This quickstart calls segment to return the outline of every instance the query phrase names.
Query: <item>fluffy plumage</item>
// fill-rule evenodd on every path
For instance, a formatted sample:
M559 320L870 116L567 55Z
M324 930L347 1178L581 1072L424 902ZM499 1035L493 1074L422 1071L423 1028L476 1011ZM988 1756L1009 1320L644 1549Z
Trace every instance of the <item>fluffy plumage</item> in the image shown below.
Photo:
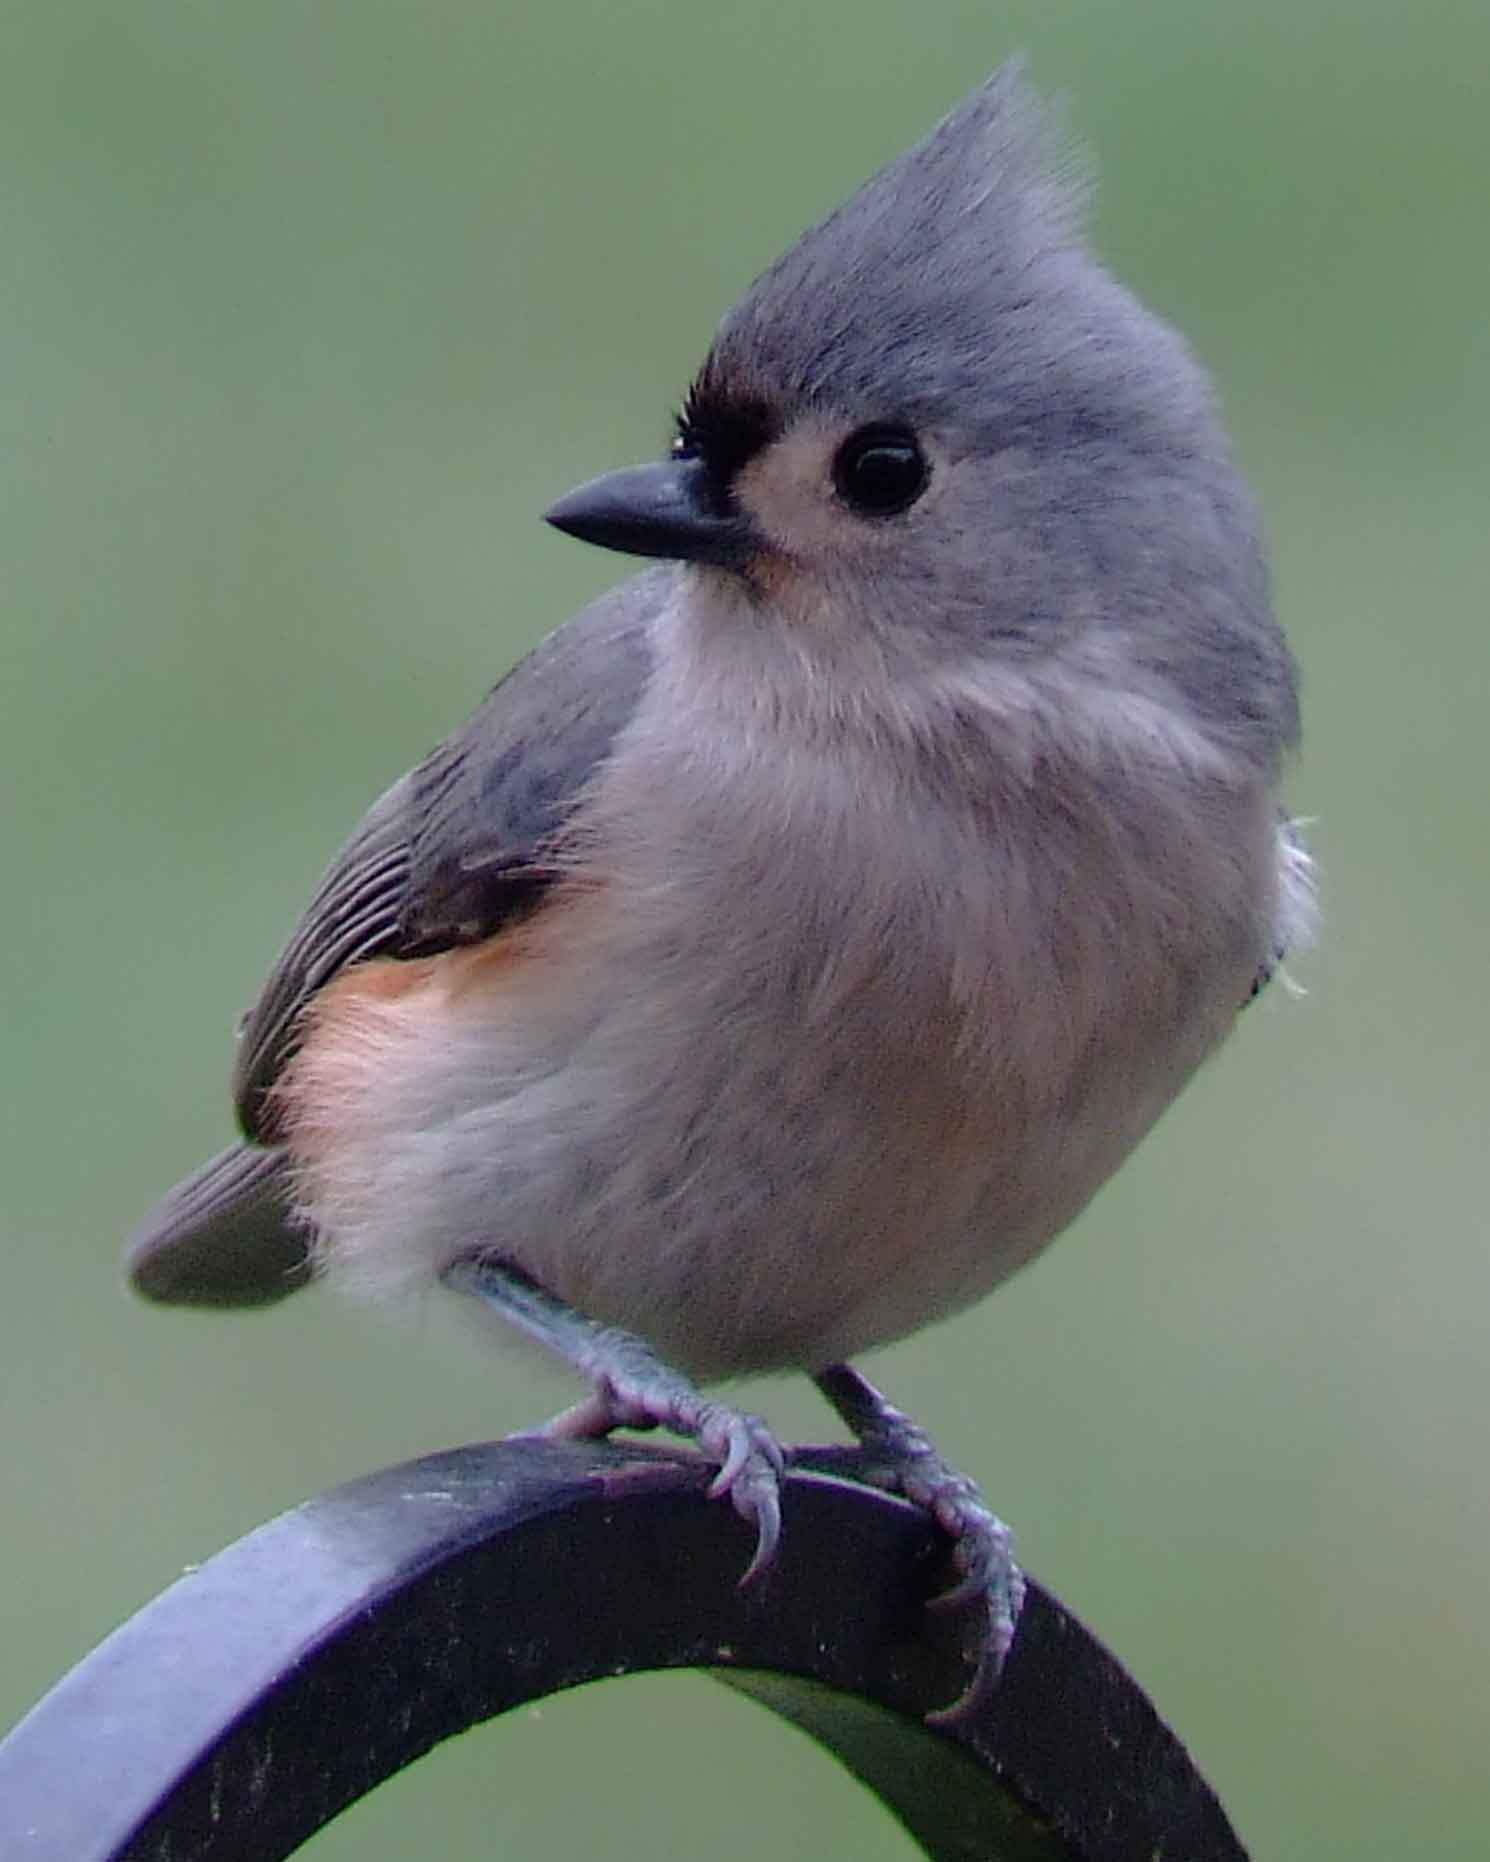
M1298 731L1293 666L1272 617L1255 520L1202 374L1181 343L1090 258L1038 104L1005 72L879 175L760 278L723 324L690 394L681 449L755 546L734 568L681 562L639 577L560 630L425 764L383 798L332 868L245 1027L238 1098L249 1136L281 1146L273 1193L295 1199L321 1271L352 1288L387 1295L426 1284L456 1257L487 1247L593 1317L634 1330L695 1374L826 1365L978 1299L1070 1222L1221 1038L1306 911L1307 879L1278 822L1279 768ZM265 1298L298 1282L278 1232L257 1281L242 1254L214 1278L211 1236L228 1211L178 1194L143 1229L131 1269L143 1291L168 1299ZM833 459L855 429L887 421L913 435L928 464L927 490L905 512L871 522L834 494Z

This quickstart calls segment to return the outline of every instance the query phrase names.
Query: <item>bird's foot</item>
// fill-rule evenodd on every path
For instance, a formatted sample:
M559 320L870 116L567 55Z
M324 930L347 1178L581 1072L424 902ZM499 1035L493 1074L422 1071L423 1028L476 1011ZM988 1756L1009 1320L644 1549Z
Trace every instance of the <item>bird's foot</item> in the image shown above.
M862 1452L861 1477L887 1491L898 1493L929 1513L951 1540L951 1555L958 1575L950 1587L931 1600L931 1608L949 1609L983 1598L987 1614L988 1633L973 1679L963 1694L946 1708L928 1716L931 1725L953 1727L975 1716L998 1682L1015 1633L1025 1594L1025 1580L1012 1555L1012 1539L1008 1527L987 1508L974 1481L952 1468L921 1429L848 1365L836 1365L815 1377L816 1384L857 1438Z
M692 1441L718 1469L708 1489L710 1498L728 1496L737 1514L756 1530L755 1551L740 1581L746 1585L770 1565L779 1541L781 1525L780 1485L785 1465L783 1453L761 1418L711 1399L634 1334L599 1324L556 1298L511 1264L479 1257L456 1262L445 1274L446 1283L480 1298L504 1318L557 1354L591 1385L590 1394L535 1433L550 1440L602 1437L617 1428L664 1429Z
M590 1396L553 1419L540 1432L547 1440L603 1436L616 1428L648 1429L660 1427L693 1441L718 1470L708 1489L709 1498L728 1496L737 1513L756 1530L756 1549L740 1583L749 1583L772 1562L781 1533L780 1482L785 1466L782 1450L760 1417L707 1398L691 1381L668 1366L632 1335L607 1330L604 1347L586 1353L586 1361L576 1366L593 1381Z

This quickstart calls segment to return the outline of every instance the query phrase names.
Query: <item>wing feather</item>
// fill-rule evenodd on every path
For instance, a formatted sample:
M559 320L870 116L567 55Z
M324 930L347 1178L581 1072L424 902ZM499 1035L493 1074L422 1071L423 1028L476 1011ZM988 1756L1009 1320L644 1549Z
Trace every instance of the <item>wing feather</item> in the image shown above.
M298 1043L306 1005L346 966L377 956L412 957L483 939L535 903L556 875L548 850L641 698L652 664L648 630L671 573L656 569L631 580L568 622L502 680L464 725L380 797L336 855L241 1025L232 1087L247 1144L234 1145L184 1180L157 1203L136 1230L125 1262L130 1281L146 1297L170 1303L250 1306L278 1299L309 1276L308 1237L293 1219L287 1158L277 1144L272 1086Z
M296 1047L304 1008L318 991L350 964L375 956L414 957L482 940L534 904L555 875L544 854L639 700L652 663L646 630L666 576L655 572L633 579L556 631L497 685L466 723L380 797L333 860L241 1026L232 1089L243 1131L253 1141L272 1144L277 1138L272 1086Z

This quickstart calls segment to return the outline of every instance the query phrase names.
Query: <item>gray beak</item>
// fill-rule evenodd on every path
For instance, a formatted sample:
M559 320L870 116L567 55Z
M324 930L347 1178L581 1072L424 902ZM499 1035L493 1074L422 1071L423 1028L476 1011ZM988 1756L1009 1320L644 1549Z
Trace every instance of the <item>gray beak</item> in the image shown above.
M545 513L545 520L564 533L605 548L641 556L738 567L758 553L762 540L747 516L721 508L717 487L700 459L677 459L614 471L585 484L562 498Z

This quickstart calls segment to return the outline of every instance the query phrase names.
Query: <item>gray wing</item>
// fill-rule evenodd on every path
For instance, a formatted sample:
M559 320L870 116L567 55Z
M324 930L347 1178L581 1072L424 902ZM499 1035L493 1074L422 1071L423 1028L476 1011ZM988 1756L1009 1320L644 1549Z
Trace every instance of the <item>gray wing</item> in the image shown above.
M548 850L573 805L636 707L653 665L647 631L672 572L658 569L623 584L561 627L500 682L462 727L380 797L333 860L241 1027L232 1089L247 1144L231 1147L169 1192L136 1229L127 1254L127 1273L138 1290L157 1300L210 1305L264 1303L291 1291L306 1279L305 1241L291 1226L286 1169L279 1153L254 1149L277 1143L271 1087L296 1047L303 1009L317 991L350 964L372 956L414 957L481 940L532 907L555 876Z
M300 1014L313 995L350 963L374 955L413 957L484 939L533 905L555 875L545 860L553 837L639 700L651 663L646 631L662 576L650 575L626 584L556 631L498 684L463 726L382 796L336 856L241 1027L232 1088L243 1130L251 1139L274 1142L273 1114L265 1096L295 1047Z

